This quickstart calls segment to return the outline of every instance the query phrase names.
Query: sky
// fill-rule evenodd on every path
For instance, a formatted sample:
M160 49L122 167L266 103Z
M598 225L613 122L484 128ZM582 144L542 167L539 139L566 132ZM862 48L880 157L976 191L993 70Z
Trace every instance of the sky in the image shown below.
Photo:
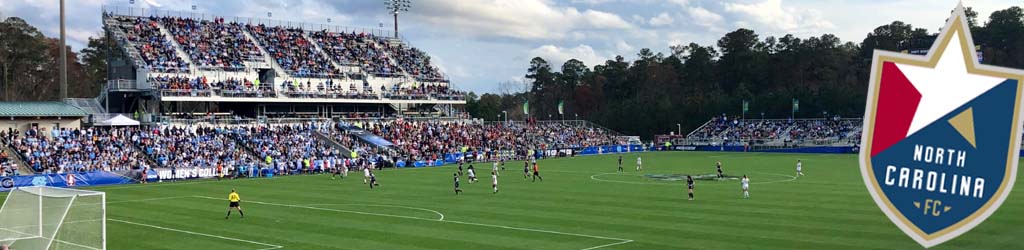
M959 1L954 0L623 0L411 0L410 9L399 16L399 32L406 41L429 54L433 62L447 74L456 88L481 93L495 93L508 90L499 83L522 83L530 60L538 56L546 59L557 70L564 61L575 58L592 67L619 55L631 61L642 47L669 55L669 46L694 42L707 46L712 45L726 33L741 28L753 29L761 38L791 34L803 37L833 34L845 41L859 42L875 27L898 20L936 32ZM185 11L224 17L237 17L243 22L257 18L274 20L293 25L301 23L308 27L341 26L362 30L393 30L393 18L385 8L384 0L217 0L67 0L66 5L68 43L77 51L84 47L90 37L99 36L102 30L101 12L104 7L124 10L129 6L162 12ZM0 17L19 16L49 36L59 36L59 0L1 0ZM1024 5L1024 0L968 0L962 2L979 13L979 21L985 22L993 11Z

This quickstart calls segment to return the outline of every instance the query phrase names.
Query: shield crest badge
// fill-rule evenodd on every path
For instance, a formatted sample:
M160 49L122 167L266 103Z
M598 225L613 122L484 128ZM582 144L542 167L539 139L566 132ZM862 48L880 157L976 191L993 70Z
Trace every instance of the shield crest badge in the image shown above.
M1007 197L1015 182L1021 139L1022 120L1021 107L1023 71L980 64L962 5L956 8L925 56L883 51L874 51L862 136L862 148L859 158L863 180L874 201L893 223L924 247L931 247L955 238L980 224L997 210Z

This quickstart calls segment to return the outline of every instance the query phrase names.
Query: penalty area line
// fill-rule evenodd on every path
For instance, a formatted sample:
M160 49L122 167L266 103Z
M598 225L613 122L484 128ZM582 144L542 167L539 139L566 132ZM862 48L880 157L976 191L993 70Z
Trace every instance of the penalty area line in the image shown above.
M439 219L432 219L417 217L406 216L366 212L325 208L308 206L286 204L255 201L245 201L243 202L267 205L315 210L357 214L378 216L409 219L440 222L496 228L543 233L563 235L588 238L597 239L618 241L613 243L580 249L583 250L590 250L629 243L635 240L582 234L546 230L515 227L500 225L478 223L461 221L443 220L443 216ZM216 200L222 200L221 198L217 198L202 196L192 196L196 198Z
M139 226L146 227L188 234L233 241L248 243L256 245L267 246L256 250L262 250L279 249L283 248L283 246L253 241L229 237L196 232L185 230L171 228L147 224L116 219L109 218L106 220Z

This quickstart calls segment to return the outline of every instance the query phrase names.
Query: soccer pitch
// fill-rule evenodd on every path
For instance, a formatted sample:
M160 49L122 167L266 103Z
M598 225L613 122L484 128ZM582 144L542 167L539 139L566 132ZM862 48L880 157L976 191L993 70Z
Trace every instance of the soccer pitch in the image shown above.
M585 249L919 249L919 245L899 231L874 204L864 186L855 155L728 153L706 152L643 153L644 172L634 172L637 154L622 154L625 171L617 174L617 155L552 159L539 161L543 182L523 180L523 161L508 162L500 174L498 195L491 192L490 163L475 164L480 182L470 184L464 175L461 185L465 193L455 196L452 185L453 166L411 169L388 169L377 173L381 186L372 190L362 183L362 172L352 172L345 180L331 180L330 174L219 181L214 180L136 185L96 187L90 189L108 192L108 249ZM1024 192L1019 184L999 211L974 230L935 249L1022 249L1024 232ZM696 201L687 201L685 181L664 180L676 174L714 174L716 161L722 161L726 175L751 177L751 199L742 199L739 180L696 182ZM226 221L227 195L233 187L239 192L246 217L240 220L236 212ZM794 179L796 159L803 159L805 176Z

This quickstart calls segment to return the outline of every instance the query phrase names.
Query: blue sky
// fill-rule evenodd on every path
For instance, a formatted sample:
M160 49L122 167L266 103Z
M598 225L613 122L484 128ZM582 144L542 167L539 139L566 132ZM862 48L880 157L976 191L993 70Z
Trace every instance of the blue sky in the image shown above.
M936 32L958 0L888 0L878 1L856 0L662 0L411 0L411 10L399 17L400 33L415 46L427 52L460 89L478 92L500 92L510 88L498 86L503 82L521 82L530 58L541 56L557 67L570 58L577 58L591 67L619 54L631 60L642 47L668 54L670 45L694 42L712 46L723 34L741 27L755 30L761 37L794 34L802 37L832 33L844 40L858 42L875 27L898 19ZM198 12L221 16L266 18L268 11L273 13L272 19L320 25L331 19L330 24L362 28L392 28L392 18L385 10L383 0L311 0L289 1L278 0L218 1L196 0L135 0L134 7L162 10L188 10L195 4ZM91 36L97 36L101 30L101 6L129 6L129 0L67 0L69 42L75 50L80 50ZM20 16L50 36L58 36L58 0L4 0L0 7L0 16ZM1021 1L974 0L962 2L980 13L984 22L992 11L1005 9Z

